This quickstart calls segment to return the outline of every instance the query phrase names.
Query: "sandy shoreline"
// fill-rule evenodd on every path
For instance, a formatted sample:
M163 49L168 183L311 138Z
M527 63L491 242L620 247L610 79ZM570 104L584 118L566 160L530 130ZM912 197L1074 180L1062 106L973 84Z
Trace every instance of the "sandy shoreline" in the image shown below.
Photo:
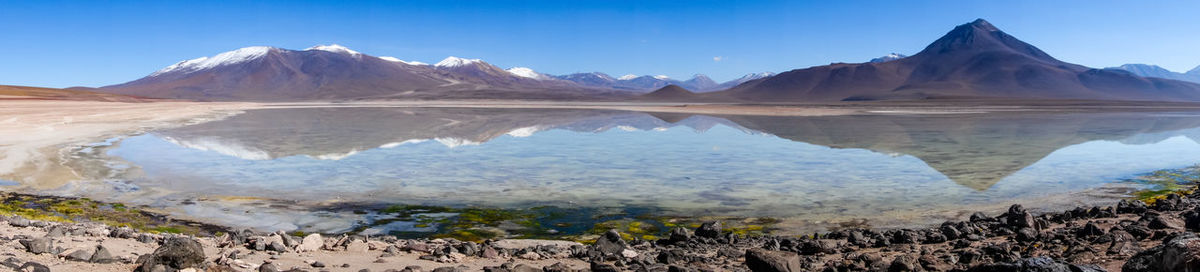
M129 103L81 101L25 100L0 101L0 149L0 179L15 181L27 186L41 189L54 188L79 177L68 168L62 166L58 153L65 146L100 141L107 138L133 134L138 132L164 128L226 117L258 105L250 103L153 102L149 103Z

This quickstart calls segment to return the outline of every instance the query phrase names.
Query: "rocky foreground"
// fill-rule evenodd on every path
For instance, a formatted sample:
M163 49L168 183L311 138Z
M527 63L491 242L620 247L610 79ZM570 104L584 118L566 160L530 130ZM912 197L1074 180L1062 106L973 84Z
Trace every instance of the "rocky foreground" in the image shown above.
M1115 206L1080 208L1065 212L1034 215L1016 204L1005 213L994 217L976 212L968 221L947 222L935 228L886 230L845 230L807 237L742 237L722 230L720 223L708 222L693 230L673 229L667 239L627 241L612 230L590 245L564 241L532 240L488 240L481 243L448 239L399 239L390 236L376 237L310 234L302 237L279 232L262 234L246 230L206 237L147 233L95 223L66 223L30 220L16 216L4 217L0 229L0 265L19 271L617 271L1076 271L1200 271L1200 237L1192 232L1200 229L1200 193L1171 194L1147 203L1125 200Z

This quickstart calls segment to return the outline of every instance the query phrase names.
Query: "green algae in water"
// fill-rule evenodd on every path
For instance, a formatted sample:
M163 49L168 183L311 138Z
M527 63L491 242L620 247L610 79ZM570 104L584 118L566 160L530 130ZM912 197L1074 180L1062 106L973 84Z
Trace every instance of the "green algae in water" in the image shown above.
M1169 169L1154 171L1125 181L1139 184L1146 185L1145 189L1134 192L1133 195L1138 200L1150 202L1170 194L1188 190L1193 187L1190 185L1200 184L1200 165L1196 165L1178 169Z
M69 223L78 222L95 222L118 227L129 227L139 231L155 233L168 233L197 235L214 233L219 227L199 224L191 224L190 222L170 220L160 215L141 210L130 208L120 203L104 203L85 198L78 199L63 197L39 196L16 194L0 194L0 215L11 216L19 216L33 220Z
M672 216L660 216L665 212L653 209L637 208L605 209L591 208L566 208L547 206L528 208L502 208L468 207L461 208L438 206L410 205L392 205L378 210L378 214L392 216L358 227L355 232L361 232L373 227L385 226L397 222L411 222L416 228L433 228L430 232L390 230L387 234L405 238L429 237L440 238L451 238L467 241L478 241L497 238L557 239L591 242L605 232L616 229L625 240L655 240L668 236L671 229L676 227L693 228L706 221L719 221L726 226L725 230L741 236L766 235L779 220L772 218L695 218Z

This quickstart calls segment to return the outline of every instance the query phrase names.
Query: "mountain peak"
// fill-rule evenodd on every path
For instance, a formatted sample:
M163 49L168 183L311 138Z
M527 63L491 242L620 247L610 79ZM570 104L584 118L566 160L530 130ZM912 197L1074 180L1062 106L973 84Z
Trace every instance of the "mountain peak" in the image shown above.
M979 18L968 24L979 29L989 31L999 31L999 29L997 28L989 22L984 19L980 18Z
M1024 42L1002 31L984 19L978 19L973 22L957 26L946 34L929 45L916 55L926 56L952 54L960 52L969 52L965 54L974 54L987 51L1004 51L1028 56L1043 61L1058 64L1062 63L1032 45Z
M450 56L435 64L434 66L439 67L459 67L484 62L480 59L469 59L459 58L454 56Z
M305 49L305 51L324 51L334 53L353 55L353 56L362 55L360 52L355 51L343 46L336 44L332 44L328 45L319 45L315 46Z
M632 74L626 74L616 79L621 80L631 80L636 78L639 76Z
M252 46L221 53L211 57L203 57L179 62L162 69L151 74L150 76L154 76L172 72L181 72L185 73L207 69L220 66L240 63L260 58L266 55L271 51L277 48L262 46Z
M1189 74L1200 75L1200 66L1198 66L1190 70L1185 74Z
M673 84L670 84L654 91L640 96L644 99L661 100L673 100L693 98L695 93L684 88Z

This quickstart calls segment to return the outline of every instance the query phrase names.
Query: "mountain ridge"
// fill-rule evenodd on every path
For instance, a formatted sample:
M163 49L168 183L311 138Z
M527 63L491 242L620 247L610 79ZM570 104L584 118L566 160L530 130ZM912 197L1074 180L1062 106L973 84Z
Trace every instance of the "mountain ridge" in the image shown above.
M838 63L788 71L771 77L748 82L727 90L708 95L717 99L758 102L819 102L877 100L920 100L945 98L1002 99L1061 99L1159 101L1200 101L1200 85L1179 81L1140 77L1127 72L1090 68L1058 60L1047 53L1004 32L985 20L979 19L972 22L957 26L913 56L887 62L869 63Z

